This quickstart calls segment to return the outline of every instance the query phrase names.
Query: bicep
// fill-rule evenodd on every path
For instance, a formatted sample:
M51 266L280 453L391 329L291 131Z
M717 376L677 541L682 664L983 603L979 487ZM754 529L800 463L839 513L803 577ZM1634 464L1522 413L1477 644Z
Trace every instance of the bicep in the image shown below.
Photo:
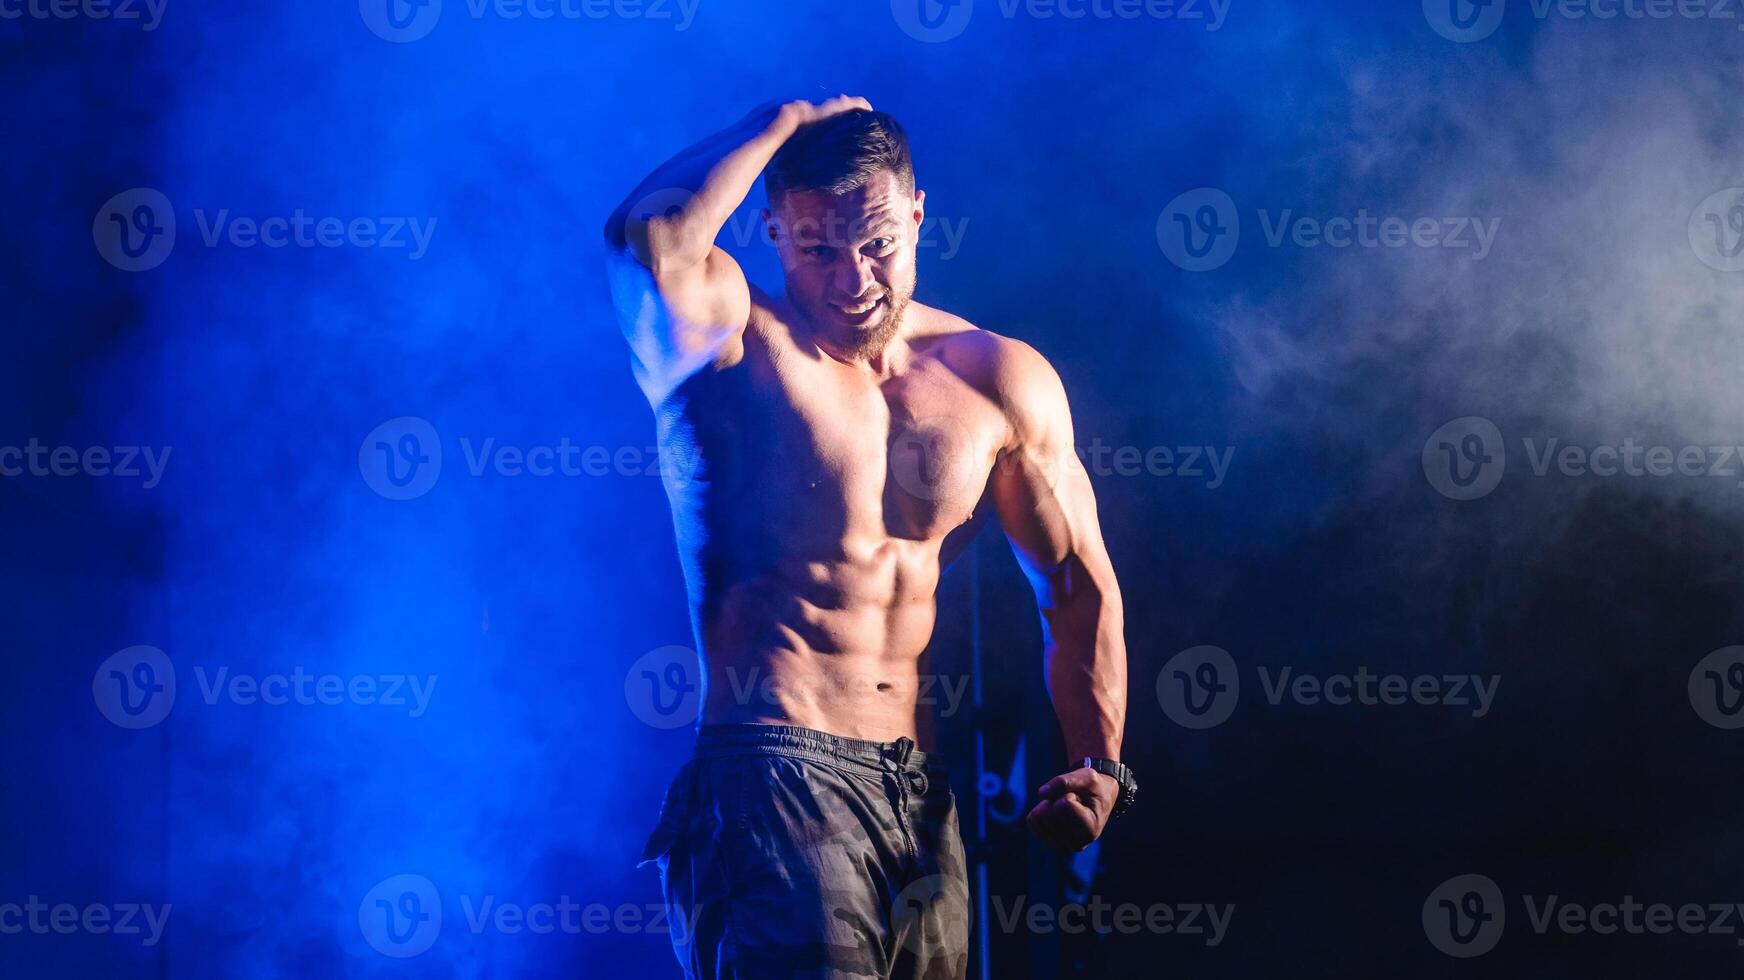
M992 486L993 499L1001 523L1021 564L1045 602L1056 591L1080 586L1111 587L1112 571L1100 529L1093 486L1076 453L1069 407L1063 387L1050 367L1040 364L1018 390L1011 411L1013 439L1000 456Z
M1021 445L1005 452L993 482L993 498L1002 526L1022 566L1039 592L1069 586L1075 569L1099 579L1109 564L1099 526L1093 488L1086 472L1071 449L1045 445Z

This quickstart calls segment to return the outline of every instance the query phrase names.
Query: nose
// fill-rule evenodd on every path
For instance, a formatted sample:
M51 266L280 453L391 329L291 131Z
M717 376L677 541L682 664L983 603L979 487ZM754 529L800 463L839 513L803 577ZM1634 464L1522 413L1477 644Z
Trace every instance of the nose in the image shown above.
M837 276L838 286L845 298L856 299L862 297L876 282L871 258L856 252L839 268Z

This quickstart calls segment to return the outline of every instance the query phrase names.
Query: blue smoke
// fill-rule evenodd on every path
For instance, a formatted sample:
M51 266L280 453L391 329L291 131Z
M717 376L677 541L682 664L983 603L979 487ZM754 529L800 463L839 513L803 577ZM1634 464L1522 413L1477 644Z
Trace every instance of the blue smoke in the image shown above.
M979 0L959 35L924 41L900 4L705 0L542 19L476 0L400 8L401 22L366 4L171 3L154 29L119 20L0 19L8 182L8 358L0 443L165 448L163 479L3 478L11 675L1 701L10 752L0 902L170 904L161 942L85 933L0 935L0 973L24 976L598 976L628 964L668 964L667 936L647 926L519 930L495 909L571 903L623 916L659 900L655 876L633 866L689 732L649 722L638 658L692 640L646 406L634 385L604 285L599 228L608 210L661 159L770 98L862 93L908 128L930 212L961 240L922 256L919 298L1038 346L1066 379L1081 445L1234 448L1227 480L1097 475L1104 524L1129 598L1135 765L1184 799L1155 826L1206 828L1201 844L1134 833L1112 890L1241 900L1243 912L1312 906L1272 950L1256 934L1223 960L1170 947L1182 964L1276 973L1293 943L1334 942L1327 964L1357 975L1425 953L1405 872L1364 880L1314 844L1393 813L1410 826L1362 833L1397 865L1421 860L1415 831L1457 858L1494 853L1549 881L1584 881L1573 860L1473 850L1472 838L1555 835L1588 816L1602 825L1569 850L1637 832L1689 900L1711 899L1641 806L1581 790L1633 765L1644 788L1679 803L1689 837L1736 856L1714 803L1681 794L1738 752L1628 716L1629 745L1565 746L1560 732L1605 730L1644 677L1672 677L1735 634L1737 488L1699 479L1598 486L1510 477L1487 509L1453 511L1424 484L1418 449L1446 419L1481 414L1514 435L1706 445L1739 440L1735 323L1742 281L1699 262L1686 225L1703 198L1739 182L1737 31L1722 22L1540 19L1516 3L1491 37L1450 42L1414 4L1240 2L1209 19L1038 16L1009 0ZM1430 719L1353 732L1277 713L1228 743L1185 738L1158 713L1153 680L1171 653L1210 642L1267 663L1501 670L1546 708L1476 731ZM1370 214L1500 220L1491 251L1271 246L1272 221ZM1191 273L1166 260L1157 225L1180 193L1217 187L1237 205L1242 241L1226 265ZM133 187L158 190L174 209L173 250L156 269L123 272L93 249L92 217ZM138 731L111 722L92 680L109 656L141 644L164 651L178 686L170 715ZM443 918L422 953L369 925L376 899ZM778 285L774 255L756 239L755 191L732 243L754 280ZM1567 807L1543 809L1536 769L1507 755L1551 742ZM1623 555L1657 560L1597 581L1564 575ZM1406 925L1373 946L1338 911ZM1099 964L1154 962L1140 945L1114 943ZM526 472L538 451L561 463L548 477ZM1621 611L1569 597L1618 594Z

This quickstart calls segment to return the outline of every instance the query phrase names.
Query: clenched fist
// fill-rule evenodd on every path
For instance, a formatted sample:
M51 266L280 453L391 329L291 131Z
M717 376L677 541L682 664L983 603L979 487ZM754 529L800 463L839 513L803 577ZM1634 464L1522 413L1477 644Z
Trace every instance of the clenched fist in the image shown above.
M1069 852L1081 851L1101 835L1119 797L1120 784L1112 777L1088 768L1081 768L1053 778L1038 789L1039 802L1028 814L1026 823L1031 832L1051 848Z

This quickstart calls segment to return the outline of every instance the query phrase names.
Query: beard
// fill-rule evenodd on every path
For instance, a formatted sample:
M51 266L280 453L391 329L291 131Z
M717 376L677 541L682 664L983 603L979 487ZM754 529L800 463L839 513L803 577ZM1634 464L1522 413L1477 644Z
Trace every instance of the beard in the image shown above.
M882 317L857 325L843 324L835 320L835 308L827 304L799 303L794 304L831 345L849 356L860 357L872 356L881 352L899 332L903 319L912 299L912 288L900 291L893 289L885 293L885 307Z
M884 317L852 330L847 337L847 352L855 356L871 356L880 353L896 335L912 296L905 294L890 294Z

